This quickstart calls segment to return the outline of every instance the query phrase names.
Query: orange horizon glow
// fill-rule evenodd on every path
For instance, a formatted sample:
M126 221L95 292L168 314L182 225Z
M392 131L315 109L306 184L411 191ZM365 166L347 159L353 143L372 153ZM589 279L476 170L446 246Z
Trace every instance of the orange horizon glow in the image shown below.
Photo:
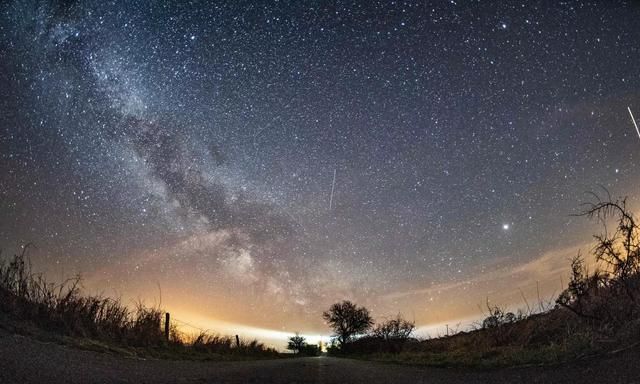
M382 320L401 313L405 318L416 321L416 334L421 337L433 337L445 335L447 327L451 330L467 330L485 317L487 300L493 305L499 305L514 311L518 309L539 311L540 301L546 304L552 303L561 291L561 284L568 282L569 260L580 248L585 249L586 243L549 251L532 261L514 266L500 266L496 263L495 267L470 279L454 283L434 284L427 287L409 289L386 293L376 297L353 297L336 295L326 303L349 299L370 309L375 319ZM300 331L310 342L316 343L321 340L326 343L330 340L330 331L320 318L324 307L294 316L285 311L272 310L264 317L257 317L231 295L198 296L184 290L180 281L164 281L165 286L161 286L162 307L171 313L179 328L187 334L192 334L202 330L217 334L234 335L258 340L278 349L283 349L287 338ZM125 285L121 287L130 299L141 299L150 304L159 303L158 279L149 278L144 284ZM96 279L96 275L88 275L87 286L93 291L104 291L107 287L105 280ZM98 272L104 276L105 269Z

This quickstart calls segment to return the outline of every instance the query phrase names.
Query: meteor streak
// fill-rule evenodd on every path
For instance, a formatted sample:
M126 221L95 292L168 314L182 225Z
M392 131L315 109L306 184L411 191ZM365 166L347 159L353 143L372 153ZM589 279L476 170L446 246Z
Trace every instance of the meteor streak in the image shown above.
M635 128L639 138L640 138L640 129L639 129L635 119L633 115L629 106L628 105L628 110L631 118L633 122Z
M331 192L330 197L330 201L329 210L333 209L332 208L332 203L334 192L336 177L336 169L334 169L334 173L333 178Z

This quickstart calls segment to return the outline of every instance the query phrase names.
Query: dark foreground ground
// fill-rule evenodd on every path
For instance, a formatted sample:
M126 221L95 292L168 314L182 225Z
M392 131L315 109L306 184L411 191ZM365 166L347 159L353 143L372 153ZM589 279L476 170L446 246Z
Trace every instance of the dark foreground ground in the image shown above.
M207 362L128 359L109 354L80 350L56 344L40 342L29 337L19 336L0 330L0 383L182 383L364 383L368 384L385 383L579 383L640 383L640 348L635 348L601 358L582 361L556 367L534 367L481 371L462 369L448 369L404 366L325 357L237 362Z

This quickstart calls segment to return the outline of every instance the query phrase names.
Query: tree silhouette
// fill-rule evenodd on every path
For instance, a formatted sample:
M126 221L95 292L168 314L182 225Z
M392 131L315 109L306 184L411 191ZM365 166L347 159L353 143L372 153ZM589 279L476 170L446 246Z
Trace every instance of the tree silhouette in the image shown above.
M611 283L620 285L633 302L637 302L633 287L640 272L640 228L626 203L626 198L613 201L607 190L608 200L602 200L594 194L596 201L588 204L587 209L581 214L588 217L597 219L605 223L605 233L594 236L596 243L594 250L597 261L605 263L605 270L612 278ZM607 231L606 222L610 218L616 223L613 231Z
M307 345L306 340L303 336L301 336L296 332L295 336L290 337L288 343L287 349L291 350L296 354L301 352L306 346Z
M323 313L323 318L333 330L337 339L341 346L349 342L353 336L363 333L369 330L373 324L373 320L368 311L365 307L358 307L352 302L346 300L342 302L333 304L329 309Z
M388 320L376 326L373 331L373 335L384 340L405 340L409 338L415 329L415 323L404 319L399 313L396 318Z

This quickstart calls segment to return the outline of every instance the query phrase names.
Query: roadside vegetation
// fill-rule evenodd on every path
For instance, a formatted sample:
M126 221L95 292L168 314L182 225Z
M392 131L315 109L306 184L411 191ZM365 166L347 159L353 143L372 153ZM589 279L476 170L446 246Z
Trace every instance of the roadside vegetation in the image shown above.
M366 309L347 301L333 305L323 316L334 332L334 341L328 352L333 355L414 364L438 366L467 366L484 367L558 363L593 355L614 353L640 345L640 226L627 206L625 199L613 200L609 195L605 201L594 195L595 201L586 205L582 215L603 222L604 232L594 236L596 242L593 252L597 267L589 272L585 258L580 253L570 261L571 276L568 286L553 303L540 303L540 309L536 314L531 308L514 313L487 303L487 317L470 331L457 333L450 336L424 340L414 337L415 324L406 320L402 316L376 324Z
M580 253L570 261L571 276L567 287L554 302L540 303L538 313L529 308L514 313L486 302L487 316L471 330L437 338L421 339L415 337L415 323L406 319L401 315L375 322L368 309L346 300L333 305L321 316L333 331L333 341L327 350L330 355L403 363L439 366L466 366L485 367L556 363L604 353L613 353L640 345L640 227L624 200L600 200L595 194L595 201L587 205L582 215L604 223L604 232L594 236L596 242L593 252L597 267L590 272L584 257ZM27 244L9 259L0 258L0 327L15 332L71 344L83 348L137 356L186 359L219 360L271 358L284 356L254 340L249 341L204 332L189 336L170 325L168 338L165 333L163 309L139 303L129 306L114 298L86 294L82 292L80 275L58 284L47 281L43 275L33 272L28 256L31 245ZM318 356L321 352L317 345L310 345L297 333L288 342L289 356Z
M314 344L308 344L305 338L297 333L295 335L289 338L288 342L287 349L293 352L295 357L307 357L316 356L320 355L321 351L319 346Z
M11 331L71 344L83 348L101 351L108 351L137 356L149 356L166 358L207 359L222 360L226 359L271 358L279 356L276 350L267 347L255 340L248 341L232 337L203 333L190 335L180 332L175 326L170 326L168 339L164 332L164 311L158 307L149 307L140 302L128 307L118 299L82 294L80 275L58 284L47 281L42 274L34 273L28 257L28 250L32 245L28 244L21 247L21 251L9 259L0 261L0 326Z

